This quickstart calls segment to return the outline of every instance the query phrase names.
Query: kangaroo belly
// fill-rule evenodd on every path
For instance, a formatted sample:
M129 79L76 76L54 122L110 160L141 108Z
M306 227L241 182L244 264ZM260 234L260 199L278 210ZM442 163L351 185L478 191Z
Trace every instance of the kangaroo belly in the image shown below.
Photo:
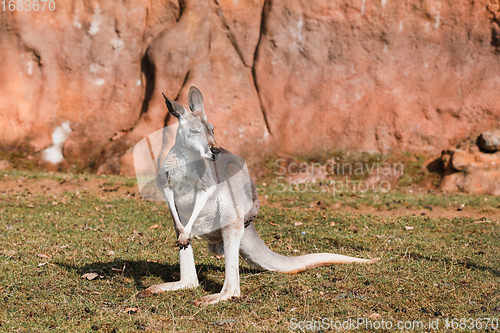
M220 234L220 221L219 216L215 210L211 212L201 212L204 213L199 215L194 224L192 231L193 235L199 236L205 238L217 238L215 234Z
M198 191L196 186L184 183L185 184L177 184L173 186L174 198L177 211L183 225L186 225L191 217L195 204ZM205 205L195 221L192 230L193 235L200 236L212 233L218 229L218 215L217 204L214 197L208 199Z

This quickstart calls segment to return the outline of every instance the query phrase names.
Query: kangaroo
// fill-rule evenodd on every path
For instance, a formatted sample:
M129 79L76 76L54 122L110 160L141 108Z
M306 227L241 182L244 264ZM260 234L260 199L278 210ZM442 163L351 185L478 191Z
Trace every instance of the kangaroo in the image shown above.
M221 292L205 296L192 302L196 305L212 304L240 296L239 265L239 254L253 268L260 270L293 274L310 268L340 263L375 263L379 258L369 260L329 253L310 254L294 257L281 256L269 249L258 234L253 224L260 207L256 189L243 160L218 145L215 139L213 126L207 122L202 93L192 85L188 94L188 101L190 112L180 105L164 96L166 105L171 115L175 116L179 122L175 143L168 154L156 177L157 186L164 196L173 219L178 241L180 264L180 281L165 283L154 285L138 293L137 298L145 297L161 292L186 288L196 288L199 284L190 240L192 232L206 240L210 252L225 256L225 279Z

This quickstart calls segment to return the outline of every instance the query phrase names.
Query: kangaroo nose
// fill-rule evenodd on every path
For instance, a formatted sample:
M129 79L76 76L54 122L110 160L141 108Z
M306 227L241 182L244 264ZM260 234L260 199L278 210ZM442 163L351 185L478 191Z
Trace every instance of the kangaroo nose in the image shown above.
M212 154L217 155L220 153L220 148L216 147L210 147L210 152L211 150Z

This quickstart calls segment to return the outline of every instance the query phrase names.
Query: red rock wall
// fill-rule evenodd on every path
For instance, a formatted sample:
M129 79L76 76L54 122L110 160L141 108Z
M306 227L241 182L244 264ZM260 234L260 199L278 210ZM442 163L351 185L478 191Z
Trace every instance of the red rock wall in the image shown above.
M66 164L89 165L100 171L133 174L131 149L138 140L172 122L163 103L161 92L185 104L188 88L194 84L204 93L208 118L215 125L219 144L246 157L278 153L305 154L323 149L340 148L370 151L404 150L433 152L445 148L472 133L500 126L500 5L498 0L465 1L421 0L416 1L374 0L331 1L273 0L97 1L75 1L57 1L55 12L0 12L0 142L5 146L27 144L39 152L51 145L53 129L68 120L73 131L63 147Z

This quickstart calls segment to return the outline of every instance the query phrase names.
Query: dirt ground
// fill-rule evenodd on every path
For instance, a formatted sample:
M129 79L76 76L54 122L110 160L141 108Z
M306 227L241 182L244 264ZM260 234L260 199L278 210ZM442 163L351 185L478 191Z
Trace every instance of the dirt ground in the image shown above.
M41 194L54 197L56 199L61 196L66 192L92 195L106 197L114 196L119 197L133 197L139 200L143 200L136 185L132 186L113 182L108 179L80 176L60 180L54 179L24 178L14 179L5 175L0 183L0 193L5 193L10 194L27 192L33 194ZM417 216L424 215L433 218L459 218L470 217L478 220L477 223L486 223L494 221L500 221L500 208L486 213L478 209L464 208L458 211L455 207L445 208L433 206L432 209L420 209L403 207L399 207L391 209L379 210L375 207L369 206L363 206L356 208L338 203L328 208L341 213L368 214L383 216L400 216L404 215L409 216L413 215ZM270 202L267 197L262 195L258 197L262 206L268 206L286 210L300 208L289 208L283 207L280 203ZM312 203L310 210L317 210L316 204Z
M67 192L71 193L90 194L98 196L130 196L140 198L139 189L135 186L127 186L115 184L106 179L80 176L81 177L61 180L51 179L13 179L9 177L4 177L0 183L0 193L21 193L25 192L56 196L60 196Z

